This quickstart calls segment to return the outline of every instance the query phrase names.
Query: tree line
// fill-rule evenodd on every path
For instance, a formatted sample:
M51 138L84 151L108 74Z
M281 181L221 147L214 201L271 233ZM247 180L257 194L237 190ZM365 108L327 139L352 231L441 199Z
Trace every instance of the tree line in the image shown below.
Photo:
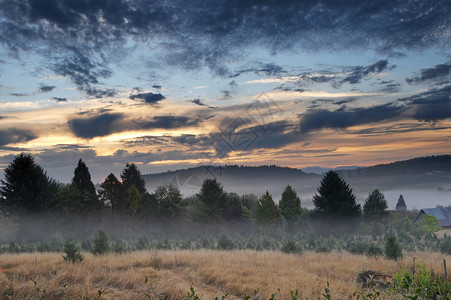
M126 164L118 179L112 172L100 185L100 189L96 191L87 165L80 159L74 171L74 175L70 184L60 184L50 177L35 161L33 155L21 153L17 155L4 171L4 178L1 182L0 191L0 213L17 215L47 212L74 216L107 211L132 218L151 219L173 219L187 216L194 221L215 221L222 220L230 222L251 221L260 224L294 226L305 218L335 220L355 220L362 216L373 220L387 215L387 202L381 192L376 189L369 194L362 208L357 202L352 190L343 178L336 172L330 171L325 174L313 199L314 209L309 211L301 206L301 201L295 190L289 184L285 188L277 205L268 190L259 197L253 194L239 195L225 191L220 182L215 179L205 179L197 195L184 198L177 187L169 184L157 187L152 193L148 192L138 167L132 163ZM396 210L406 210L404 199L400 196Z

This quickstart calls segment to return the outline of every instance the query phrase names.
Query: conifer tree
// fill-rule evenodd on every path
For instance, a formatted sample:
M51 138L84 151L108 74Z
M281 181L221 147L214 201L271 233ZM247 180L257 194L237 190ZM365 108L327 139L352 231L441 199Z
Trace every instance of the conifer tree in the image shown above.
M316 216L338 218L353 217L361 216L361 208L359 204L356 203L354 194L348 184L334 171L329 171L324 176L318 189L318 194L314 194L313 201L315 207L314 213Z
M294 222L298 221L302 213L301 203L300 199L293 188L289 185L287 185L284 190L282 194L281 199L279 203L279 207L282 215L288 222Z
M402 194L401 193L398 199L398 201L396 205L396 211L406 211L407 209L407 207Z
M85 163L80 159L79 158L78 164L74 171L74 176L72 180L72 183L81 191L88 194L95 195L96 191L93 183L91 180L91 176L89 172L89 170Z
M259 201L257 203L256 218L257 222L264 224L275 224L279 222L280 218L280 214L279 210L268 191L266 191L266 193L260 197Z
M383 194L377 189L376 189L370 193L365 202L363 208L363 212L366 217L373 218L378 218L387 215L387 202Z
M93 182L91 180L91 176L88 168L84 162L80 158L77 165L74 171L74 175L69 191L73 191L73 196L68 198L74 198L75 195L78 199L76 205L69 203L65 204L74 207L76 211L85 212L90 211L94 211L100 209L102 205L98 198ZM68 199L60 199L67 202Z
M131 186L135 186L141 196L143 197L148 193L145 186L145 182L143 178L141 177L141 173L137 167L134 163L127 163L125 167L120 176L121 176L122 181L123 189L128 193Z
M216 216L222 214L225 208L226 204L226 194L221 184L215 179L206 179L203 183L200 191L197 196L201 202L205 205L206 209L206 213L210 216Z
M40 166L36 164L32 155L22 153L17 155L4 171L4 179L1 180L0 195L0 203L3 211L8 210L18 212L39 212L50 208L53 204L56 193L58 189L58 185L54 180L49 178L44 170Z

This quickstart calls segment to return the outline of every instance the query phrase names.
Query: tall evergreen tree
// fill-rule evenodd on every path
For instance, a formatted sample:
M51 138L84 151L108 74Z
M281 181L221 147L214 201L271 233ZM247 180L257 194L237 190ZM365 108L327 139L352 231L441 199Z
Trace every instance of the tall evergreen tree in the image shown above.
M257 203L256 216L257 223L258 222L264 224L276 224L280 219L280 214L279 210L277 206L273 200L271 195L267 190L266 193L262 195Z
M407 207L402 194L401 193L398 199L398 201L396 205L396 211L406 211L407 209Z
M1 180L0 195L0 203L3 212L6 208L12 211L21 212L38 212L48 209L53 204L53 200L56 194L58 188L58 184L54 180L49 178L44 170L40 166L36 164L32 155L22 153L17 155L4 171L4 180Z
M122 184L116 177L113 173L110 173L104 181L100 185L102 189L99 194L102 201L105 205L110 205L113 211L122 212L126 210L127 204L127 195L125 192Z
M80 194L81 198L76 202L81 202L77 204L77 210L83 212L96 210L101 209L102 205L98 198L93 182L91 180L91 176L88 168L84 162L80 158L77 165L74 171L74 176L71 185L73 186L70 188L79 192L74 194Z
M88 194L96 195L96 191L93 183L91 180L91 176L89 172L89 170L85 163L80 159L79 158L78 164L74 171L74 176L72 180L72 182L78 189L79 190Z
M354 194L348 184L334 171L329 171L324 176L318 189L318 194L315 194L313 198L313 202L315 206L314 214L318 216L338 218L353 217L361 216L361 208L359 204L356 203Z
M376 189L370 193L365 202L363 208L363 212L366 217L373 218L377 218L382 217L388 214L387 209L387 202L383 194L377 189Z
M145 186L145 182L141 175L140 171L134 163L127 163L124 169L121 174L122 183L124 190L128 193L131 186L135 186L139 193L142 197L148 193Z
M281 199L279 202L279 206L282 216L289 222L294 222L298 221L302 213L301 203L300 199L293 188L289 185L287 185L284 190L282 194Z
M210 216L216 216L222 214L226 206L226 193L223 189L222 185L215 179L205 179L203 183L200 191L197 196L201 202L205 205L206 209L206 213Z

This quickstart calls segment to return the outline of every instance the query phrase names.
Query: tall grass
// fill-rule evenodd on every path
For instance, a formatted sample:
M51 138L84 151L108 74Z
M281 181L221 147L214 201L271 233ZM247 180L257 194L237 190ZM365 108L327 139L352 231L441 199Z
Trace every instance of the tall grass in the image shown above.
M191 285L205 299L213 299L217 296L229 294L226 299L243 299L244 294L253 295L256 289L261 296L269 298L272 293L283 294L276 299L290 299L290 290L299 290L299 298L317 299L329 281L333 299L349 297L354 291L362 289L356 282L358 273L364 270L372 270L392 276L404 268L410 270L414 267L413 256L416 263L424 264L428 270L433 269L436 274L443 274L442 261L451 257L436 253L405 253L404 257L397 261L352 254L343 252L319 253L307 251L302 254L285 254L278 251L255 251L251 250L231 251L203 250L193 251L153 250L101 256L94 256L89 253L83 253L85 258L81 263L71 264L64 261L61 254L47 253L0 254L0 269L4 269L0 274L0 298L7 300L9 296L13 299L36 298L36 288L40 288L40 294L45 288L44 299L77 299L81 297L95 298L101 289L104 299L145 299L146 292L154 299L183 299ZM390 299L389 295L384 295L385 299ZM36 280L36 287L31 279ZM145 282L146 276L150 282Z

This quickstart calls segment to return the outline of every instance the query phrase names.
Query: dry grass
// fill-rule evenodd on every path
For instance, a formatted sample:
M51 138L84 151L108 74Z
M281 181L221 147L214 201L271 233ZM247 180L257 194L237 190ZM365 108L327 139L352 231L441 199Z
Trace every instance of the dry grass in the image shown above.
M45 299L76 299L80 296L95 297L99 289L104 290L103 299L147 299L144 295L152 285L150 293L154 299L182 299L192 285L206 300L229 293L228 299L241 299L244 293L253 295L253 290L258 289L260 294L267 298L280 287L281 299L288 299L289 291L298 289L302 297L313 299L320 295L327 281L330 282L333 298L346 298L359 288L356 279L358 273L364 270L372 270L391 275L405 268L410 269L414 266L412 260L416 256L416 261L439 274L443 273L442 261L451 257L436 253L421 253L407 254L398 262L381 258L377 259L341 252L327 254L305 253L301 256L272 251L255 252L250 250L240 251L217 251L202 250L198 251L143 251L120 255L111 255L96 257L85 253L85 260L81 263L72 265L63 261L62 256L54 253L40 254L0 254L0 269L4 269L0 274L0 298L4 299L10 296L14 299L37 298L36 288L30 278L36 280L38 288L46 289ZM149 285L144 283L146 275L149 279Z

